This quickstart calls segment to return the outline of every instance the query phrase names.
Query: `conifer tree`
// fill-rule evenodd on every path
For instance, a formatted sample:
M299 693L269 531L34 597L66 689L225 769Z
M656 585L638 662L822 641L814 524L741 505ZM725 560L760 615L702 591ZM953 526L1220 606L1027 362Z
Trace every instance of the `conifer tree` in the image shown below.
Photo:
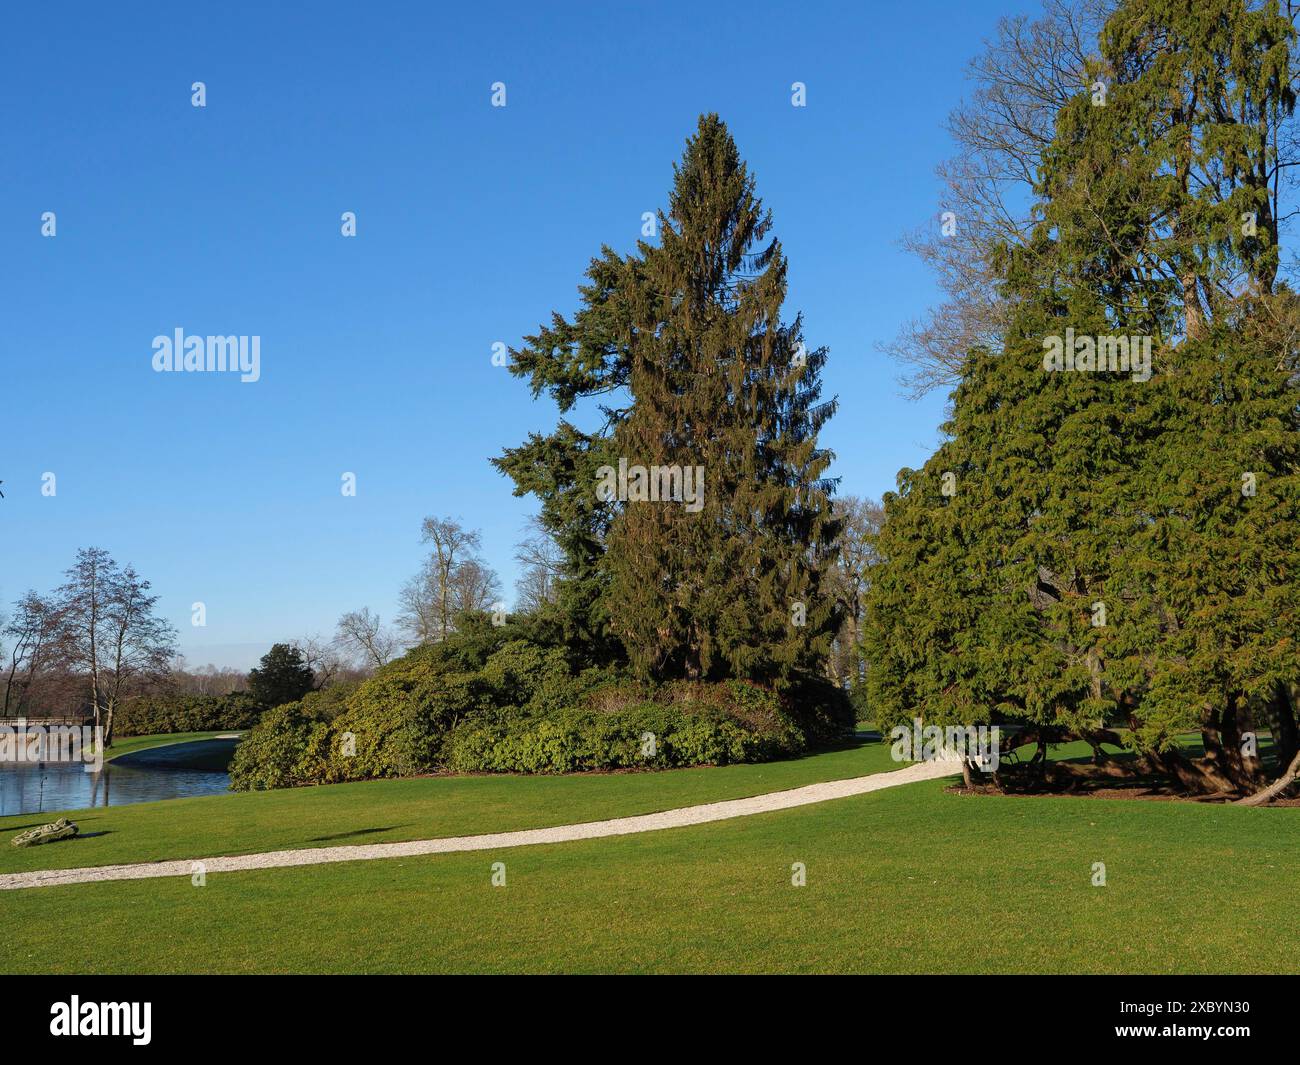
M565 411L581 396L616 393L628 399L623 408L604 408L604 431L586 437L569 425L507 453L497 464L515 478L517 489L542 496L544 521L575 546L569 573L586 581L586 603L621 643L634 666L646 676L712 679L733 676L780 683L814 670L829 648L835 624L833 600L821 587L838 527L829 507L828 452L818 446L816 433L835 408L820 398L819 376L828 353L803 346L801 319L780 320L786 287L786 259L730 134L716 115L703 116L677 167L667 210L658 213L659 244L639 242L636 255L621 259L608 248L590 266L581 309L571 323L558 314L513 357L512 372L530 377L535 394L546 388ZM629 499L596 500L597 479L582 479L622 460L626 467L703 469L702 498L638 500L635 484Z
M869 607L872 693L885 720L919 714L935 724L1016 721L1041 741L1036 769L1050 740L1086 737L1104 762L1101 743L1120 739L1105 726L1121 724L1146 764L1199 791L1249 792L1268 776L1245 736L1272 716L1294 735L1294 710L1282 696L1300 675L1295 638L1300 611L1300 449L1296 388L1261 326L1278 257L1270 220L1243 241L1239 207L1262 206L1270 147L1266 130L1293 105L1284 79L1290 30L1275 11L1224 0L1193 6L1153 0L1123 3L1102 31L1100 74L1112 78L1102 103L1086 91L1062 111L1044 169L1033 254L1008 256L1008 289L1016 303L1003 352L972 351L957 390L946 443L921 471L902 471L899 493L889 497ZM1152 342L1150 372L1099 367L1100 337ZM1054 339L1075 354L1075 337L1084 337L1078 369L1048 372L1043 355ZM1188 175L1208 162L1217 145L1225 160L1212 193ZM1187 728L1201 731L1206 757L1189 760L1173 739Z

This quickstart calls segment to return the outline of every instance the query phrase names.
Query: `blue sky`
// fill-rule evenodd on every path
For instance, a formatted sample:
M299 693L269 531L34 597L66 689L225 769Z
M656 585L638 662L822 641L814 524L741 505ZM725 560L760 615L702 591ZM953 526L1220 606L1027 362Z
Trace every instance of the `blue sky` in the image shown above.
M979 0L934 11L911 4L754 3L728 12L694 4L456 5L17 5L0 16L0 99L5 100L0 207L4 433L0 461L0 598L55 586L79 546L100 545L150 578L191 662L248 666L273 640L331 631L339 613L365 604L391 619L399 585L420 566L419 522L425 514L456 516L483 533L484 553L513 597L514 547L535 504L518 498L486 460L555 422L555 407L489 361L494 341L514 345L554 310L574 311L581 272L602 243L631 250L645 213L665 205L672 165L701 112L718 111L750 164L790 260L789 312L803 310L808 344L831 347L824 389L842 404L822 438L836 453L842 492L877 496L935 446L944 397L907 401L896 383L898 367L875 348L933 299L930 277L896 245L901 234L941 211L933 166L951 151L943 119L966 89L965 65L1000 16L1036 8L1025 0ZM261 378L152 372L152 339L180 327L189 333L261 336ZM790 106L791 82L807 83L807 107ZM358 236L340 235L342 212L356 211ZM190 626L192 602L206 603L207 627ZM191 106L192 82L206 83L207 107ZM507 107L490 106L494 81L506 83ZM57 236L41 236L41 215L56 213ZM342 473L356 473L356 497L340 494ZM57 495L41 495L45 471L57 475Z

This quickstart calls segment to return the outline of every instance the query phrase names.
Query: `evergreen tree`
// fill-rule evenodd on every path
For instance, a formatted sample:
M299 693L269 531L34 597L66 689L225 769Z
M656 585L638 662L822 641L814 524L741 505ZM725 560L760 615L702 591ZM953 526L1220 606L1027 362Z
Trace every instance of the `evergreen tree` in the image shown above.
M972 351L955 394L947 441L921 471L902 471L899 494L889 497L869 606L872 693L885 720L919 714L936 725L1015 720L1040 741L1037 771L1049 741L1083 736L1105 762L1101 742L1119 742L1104 726L1121 723L1148 764L1201 791L1250 791L1266 774L1243 735L1269 716L1295 719L1282 693L1300 676L1294 639L1300 608L1300 454L1296 390L1260 324L1277 256L1268 226L1241 241L1238 208L1267 194L1257 181L1269 144L1259 131L1292 105L1283 81L1289 31L1273 10L1255 11L1236 0L1191 5L1134 0L1120 7L1102 32L1102 67L1114 80L1101 105L1088 93L1063 109L1042 175L1040 217L1031 254L1008 256L1007 287L1016 303L1003 352ZM1047 372L1043 359L1051 343L1106 336L1151 338L1151 373L1084 366L1082 372ZM1226 160L1213 195L1188 177L1218 144ZM1179 751L1173 736L1189 728L1201 730L1207 757L1193 763ZM1100 346L1089 339L1079 353L1096 358Z
M553 601L540 606L532 620L539 639L557 642L567 647L576 667L624 660L622 647L609 630L606 601L609 580L604 561L606 537L614 506L598 499L592 487L597 481L597 471L610 461L609 440L603 433L587 434L563 419L555 431L547 436L533 433L524 444L491 461L515 481L514 495L535 494L543 503L537 523L554 539L562 555ZM521 362L511 364L516 373Z
M565 412L582 396L617 393L629 400L625 408L605 408L602 432L585 435L566 422L551 437L536 437L497 460L521 491L535 491L543 500L542 520L567 550L567 614L571 631L600 629L616 636L637 670L650 677L743 677L779 683L814 669L829 647L836 623L833 600L821 587L838 526L829 509L828 452L817 445L817 431L834 410L834 402L821 402L819 377L827 351L805 351L800 318L781 323L787 264L750 176L723 122L703 115L676 171L667 211L658 213L659 245L640 242L636 255L621 259L608 248L589 267L582 308L571 323L557 315L513 357L512 371L530 377L535 395L546 388ZM620 459L629 467L703 469L702 500L638 500L636 490L651 488L633 472L629 500L596 498L601 470L619 467Z
M314 677L311 669L307 666L300 650L288 644L276 643L261 659L258 667L249 672L249 691L264 708L270 709L283 704L297 701L313 689Z

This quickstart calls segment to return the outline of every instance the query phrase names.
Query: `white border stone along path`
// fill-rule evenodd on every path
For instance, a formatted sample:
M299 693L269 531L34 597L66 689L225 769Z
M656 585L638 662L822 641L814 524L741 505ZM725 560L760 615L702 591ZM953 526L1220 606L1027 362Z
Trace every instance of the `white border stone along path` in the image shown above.
M959 770L956 762L939 760L917 763L896 771L809 785L800 788L640 815L539 829L391 843L296 849L233 856L0 874L0 889L20 889L108 881L191 876L196 862L201 862L206 874L506 848L610 837L696 825L809 805L911 783L950 776Z

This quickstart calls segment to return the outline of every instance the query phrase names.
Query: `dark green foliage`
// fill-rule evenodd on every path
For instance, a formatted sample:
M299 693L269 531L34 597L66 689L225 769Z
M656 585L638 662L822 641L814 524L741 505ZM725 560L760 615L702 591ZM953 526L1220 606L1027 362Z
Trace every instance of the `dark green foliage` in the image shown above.
M781 692L783 705L812 744L817 745L839 742L853 733L856 721L854 705L847 691L823 675L808 673L796 676Z
M837 624L833 599L821 587L838 526L828 503L830 454L817 446L817 431L834 410L834 402L821 402L819 377L827 352L804 350L800 318L781 323L787 262L730 134L716 115L702 116L676 173L667 211L658 215L661 244L639 243L636 254L622 257L606 247L588 268L578 313L570 321L558 314L513 354L512 373L529 378L534 395L547 391L565 413L584 397L615 395L628 398L626 407L601 407L604 425L590 434L566 422L495 460L521 493L536 494L542 501L541 523L558 541L567 559L556 602L543 614L582 665L618 663L626 657L644 679L752 679L783 686L821 667ZM680 502L627 502L596 498L602 467L617 467L621 458L634 466L703 467L705 480L702 507L689 509Z
M322 780L322 752L328 732L326 723L308 716L299 703L287 703L269 710L236 748L230 768L231 787L237 790L259 790L290 787Z
M669 503L628 503L618 512L609 535L610 620L641 675L658 678L746 678L784 684L821 666L839 619L821 584L838 527L827 498L833 484L823 477L832 456L817 446L817 432L835 407L821 402L819 376L827 351L803 351L800 317L784 325L780 314L786 291L786 261L750 174L725 126L714 116L704 116L678 167L667 211L659 213L660 246L639 245L639 269L629 272L618 295L633 325L627 352L631 409L614 431L615 452L630 464L701 467L706 478L700 511Z
M164 733L240 730L251 728L261 717L264 708L250 693L241 691L219 696L210 696L181 693L156 693L127 700L117 708L115 730L119 736L134 736Z
M754 761L802 750L808 741L843 734L845 699L833 685L810 686L797 701L744 681L644 686L603 667L572 672L565 649L524 639L516 626L503 641L497 634L511 626L481 628L470 624L440 644L421 647L377 671L375 676L339 697L317 692L268 712L237 750L231 770L232 787L254 789L401 776L448 770L541 772ZM648 759L640 754L645 731L655 732L657 753Z
M563 419L553 434L543 437L532 433L525 444L507 451L492 463L515 482L514 495L534 494L543 502L539 521L545 532L554 538L564 557L562 573L556 587L556 600L546 605L532 623L547 632L547 642L562 643L580 666L618 662L626 659L621 646L608 627L608 573L604 563L605 541L613 514L612 506L597 499L594 490L599 469L610 462L610 440L599 434L585 434ZM527 350L515 353L511 372L520 373L523 366L533 365ZM543 343L537 338L528 338L536 345Z
M1016 304L1003 352L971 351L944 430L948 439L922 469L901 471L898 492L889 495L868 602L869 687L873 714L885 726L918 716L935 725L1014 722L1047 741L1082 736L1097 745L1107 727L1122 725L1149 769L1167 772L1190 789L1228 793L1250 791L1266 778L1264 765L1243 743L1300 673L1300 440L1295 383L1280 356L1279 298L1268 292L1227 292L1233 272L1271 282L1269 234L1241 245L1239 209L1261 191L1256 165L1268 154L1257 126L1236 127L1292 106L1275 75L1290 32L1275 17L1227 0L1197 6L1134 0L1121 6L1102 35L1103 60L1115 81L1103 107L1083 95L1063 110L1045 167L1033 253L1009 258L1007 292ZM1066 333L1151 338L1151 378L1107 370L1047 372L1043 353ZM1211 193L1186 177L1220 150L1227 154L1223 185ZM1200 729L1207 756L1194 766L1176 750L1174 735ZM1215 40L1224 50L1176 45Z
M314 683L313 671L306 665L300 650L288 644L278 643L261 659L259 666L249 672L249 689L254 698L265 707L270 708L296 701L312 690Z
M855 725L875 724L872 714L872 709L869 697L868 686L864 683L856 685L850 690L848 695L855 721Z
M579 708L547 716L521 718L490 724L467 723L452 733L448 741L447 768L457 772L561 773L588 770L625 769L653 769L699 765L719 765L767 760L800 752L806 745L802 734L771 696L773 705L762 720L742 719L712 704L637 702L609 712Z

